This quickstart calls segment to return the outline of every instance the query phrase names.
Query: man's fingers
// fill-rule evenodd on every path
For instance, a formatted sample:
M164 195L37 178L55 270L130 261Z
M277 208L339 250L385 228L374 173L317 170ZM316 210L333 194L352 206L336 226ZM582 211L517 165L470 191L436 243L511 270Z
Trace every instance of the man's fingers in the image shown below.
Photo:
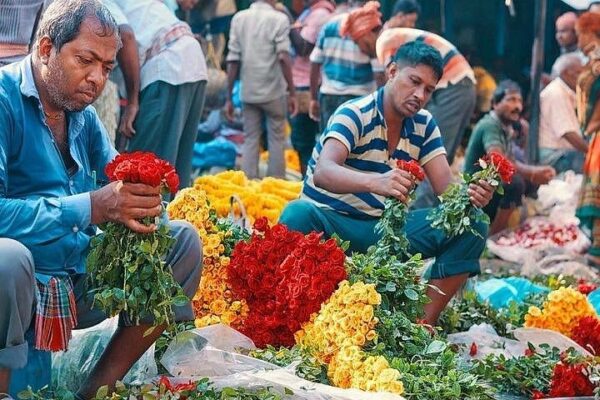
M154 217L160 215L162 209L162 205L152 207L144 208L132 208L126 211L127 215L136 220L141 219L147 217Z
M130 220L125 221L125 225L130 229L137 233L148 234L152 233L156 230L156 226L155 224L145 225L134 219L130 219Z
M160 186L155 187L148 185L140 183L124 183L123 186L125 190L132 194L140 196L151 196L160 195Z

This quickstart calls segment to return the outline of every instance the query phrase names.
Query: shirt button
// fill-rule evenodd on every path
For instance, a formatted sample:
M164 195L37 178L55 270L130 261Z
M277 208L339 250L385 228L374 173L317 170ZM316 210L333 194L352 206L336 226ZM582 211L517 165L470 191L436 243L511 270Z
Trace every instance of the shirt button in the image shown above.
M79 231L79 228L76 226L73 226L72 230L75 234L76 233Z

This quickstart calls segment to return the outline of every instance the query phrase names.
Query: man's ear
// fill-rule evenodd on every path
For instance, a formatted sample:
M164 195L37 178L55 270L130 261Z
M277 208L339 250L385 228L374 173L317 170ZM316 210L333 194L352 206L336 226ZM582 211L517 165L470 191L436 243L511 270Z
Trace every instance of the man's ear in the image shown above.
M48 36L44 36L39 40L37 48L38 56L43 64L46 65L48 64L51 53L54 47L51 40Z
M390 62L386 69L386 77L388 81L394 78L398 72L398 65L394 62Z

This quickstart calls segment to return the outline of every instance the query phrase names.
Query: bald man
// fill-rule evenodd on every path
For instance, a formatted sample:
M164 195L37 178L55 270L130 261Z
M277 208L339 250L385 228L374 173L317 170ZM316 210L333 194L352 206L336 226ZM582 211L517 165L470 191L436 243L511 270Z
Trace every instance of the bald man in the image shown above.
M539 133L540 163L553 166L558 173L570 170L581 173L584 159L588 146L581 133L575 110L576 106L575 88L578 76L582 69L583 61L580 53L574 52L560 56L554 64L558 75L540 94L540 124Z
M555 23L556 32L555 34L555 38L560 47L561 54L572 52L577 50L577 37L575 31L575 24L577 20L577 15L573 12L567 12L558 17Z

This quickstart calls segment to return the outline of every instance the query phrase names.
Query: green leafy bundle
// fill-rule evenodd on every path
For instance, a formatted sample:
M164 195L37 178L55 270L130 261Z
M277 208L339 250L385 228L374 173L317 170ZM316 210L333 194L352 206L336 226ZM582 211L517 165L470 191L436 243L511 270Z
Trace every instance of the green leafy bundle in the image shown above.
M473 226L477 223L490 223L489 218L481 209L472 205L468 191L469 185L484 181L495 187L498 194L503 195L504 191L501 182L510 183L515 170L511 162L499 153L493 152L478 161L481 169L472 176L464 174L460 183L450 184L446 190L440 197L440 205L432 210L428 216L432 227L443 230L448 237L453 237L468 232L480 237L482 237Z
M99 389L92 400L129 400L133 399L154 400L178 400L182 399L193 400L283 400L292 396L293 392L285 387L283 396L268 387L262 388L250 389L227 387L219 389L214 388L207 377L198 381L181 384L172 384L168 378L163 377L156 382L144 385L127 387L122 382L117 382L114 393L110 393L108 387L104 386ZM75 400L74 393L60 389L55 391L45 387L38 391L29 389L19 393L18 398L24 400Z
M164 260L175 241L170 234L169 226L158 218L146 217L140 221L145 225L156 224L159 228L150 234L135 233L121 223L109 222L102 226L103 234L92 239L91 248L87 263L90 283L95 305L111 316L123 311L127 313L129 319L139 324L141 319L152 321L154 325L169 324L174 320L173 306L184 305L189 301L174 278L171 270ZM176 193L179 185L179 178L173 166L149 152L134 152L119 155L105 167L105 173L111 182L120 181L124 183L144 184L148 186L159 187L162 193Z
M529 398L537 391L545 393L548 391L554 367L561 359L561 352L556 348L551 348L549 345L543 344L536 348L530 345L526 355L515 358L507 358L503 355L488 355L484 360L474 360L474 367L472 372L482 378L489 382L501 393L519 396L525 396Z
M286 367L296 362L295 374L299 377L315 383L329 384L326 368L317 358L313 356L307 351L296 345L290 349L284 347L276 348L268 345L266 348L253 350L249 352L249 356L283 367Z
M171 269L163 259L174 243L167 224L161 224L155 232L146 235L138 234L121 224L112 222L105 225L103 235L93 238L90 253L88 257L88 270L90 279L91 291L94 297L94 304L111 316L124 311L128 313L129 318L137 324L143 319L151 318L155 325L173 323L173 306L184 305L189 301L174 278Z

